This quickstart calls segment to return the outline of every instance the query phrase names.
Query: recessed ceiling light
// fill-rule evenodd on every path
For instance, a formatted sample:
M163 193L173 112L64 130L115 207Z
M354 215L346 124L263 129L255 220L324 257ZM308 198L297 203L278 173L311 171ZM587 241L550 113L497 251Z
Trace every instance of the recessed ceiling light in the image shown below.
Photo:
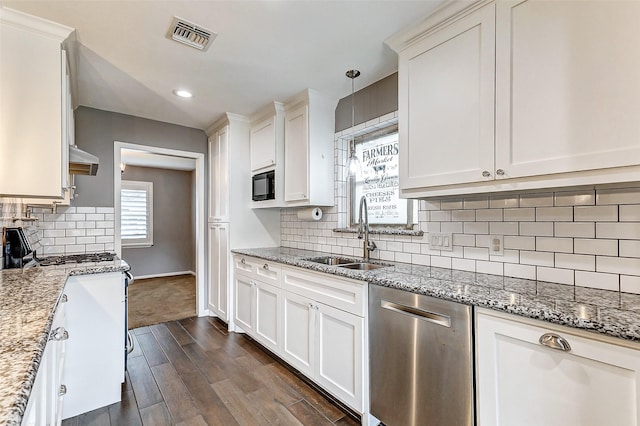
M176 95L176 96L184 98L190 98L193 96L192 93L186 90L179 90L177 89L172 92Z

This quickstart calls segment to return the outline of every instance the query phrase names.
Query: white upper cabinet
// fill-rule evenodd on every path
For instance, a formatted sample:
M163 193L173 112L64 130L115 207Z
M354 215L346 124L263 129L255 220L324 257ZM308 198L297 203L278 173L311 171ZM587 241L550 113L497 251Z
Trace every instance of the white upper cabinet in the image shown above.
M284 201L284 104L275 101L253 115L251 119L250 136L251 175L265 172L274 171L275 198L273 200L251 201L251 208L263 208L284 207Z
M496 86L498 115L496 153L496 167L505 170L505 177L519 177L636 165L640 162L640 33L640 2L630 1L601 2L529 1L497 2Z
M487 180L482 173L493 169L494 117L493 113L494 91L494 5L490 4L470 14L415 44L402 53L399 75L400 129L400 176L402 189Z
M210 190L209 205L209 221L214 222L229 222L229 194L230 190L229 185L229 125L225 125L209 137L209 163L210 171L209 175L210 179L209 186Z
M336 101L329 99L312 89L308 89L285 104L285 163L284 200L287 207L312 205L329 206L334 205L334 148L335 114Z
M251 121L250 149L251 163L251 170L253 174L273 169L283 161L284 135L284 107L282 103L278 102L274 102L266 108L262 110L253 117Z
M498 0L494 2L481 1L474 3L452 2L418 26L386 40L399 54L400 188L405 197L420 197L635 181L640 171L640 126L637 112L640 108L640 26L640 3L624 1L592 2L582 1Z
M66 61L62 45L74 29L9 9L0 8L0 96L0 196L63 198L68 182L68 127L71 122L68 118L68 88L66 74Z

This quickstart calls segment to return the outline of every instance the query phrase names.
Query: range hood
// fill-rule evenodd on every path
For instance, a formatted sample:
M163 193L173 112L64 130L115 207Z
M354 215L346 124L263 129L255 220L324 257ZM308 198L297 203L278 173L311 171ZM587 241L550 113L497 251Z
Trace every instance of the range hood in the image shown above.
M99 158L89 153L78 148L74 145L69 145L69 174L78 175L87 175L96 176L99 164Z

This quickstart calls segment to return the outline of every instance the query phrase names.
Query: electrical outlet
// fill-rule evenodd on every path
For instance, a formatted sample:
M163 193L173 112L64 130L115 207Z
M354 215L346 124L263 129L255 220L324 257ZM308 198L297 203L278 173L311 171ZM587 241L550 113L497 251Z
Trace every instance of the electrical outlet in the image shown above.
M431 250L452 251L453 247L452 240L452 233L433 232L429 232L429 247Z
M504 256L504 240L503 242L504 237L501 235L491 235L489 239L489 249L490 255L497 256Z

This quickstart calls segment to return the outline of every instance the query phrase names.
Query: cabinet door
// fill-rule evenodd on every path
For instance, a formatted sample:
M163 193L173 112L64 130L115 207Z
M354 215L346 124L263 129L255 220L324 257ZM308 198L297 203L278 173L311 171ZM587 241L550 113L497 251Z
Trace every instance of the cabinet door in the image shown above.
M124 380L124 352L125 330L124 291L124 275L119 272L88 275L69 276L65 286L65 292L68 296L66 311L67 329L69 333L66 348L66 367L63 373L63 382L67 388L63 408L63 418L69 418L120 401L121 397L121 385Z
M477 344L477 389L479 425L594 425L636 426L640 420L640 407L637 396L640 392L640 353L636 350L579 336L568 331L549 328L542 322L540 327L486 314L478 313L476 318ZM540 337L547 333L554 333L566 339L570 346L570 351L553 350L539 343Z
M255 309L254 304L254 291L255 281L249 277L238 273L234 278L234 312L235 324L240 327L246 332L251 334L254 330L254 322L252 313Z
M309 197L309 157L308 112L308 105L305 104L299 107L285 111L285 201L306 201Z
M1 12L3 22L0 26L0 110L0 195L13 196L62 198L68 170L66 159L66 145L64 100L66 96L65 88L64 54L61 50L61 43L73 29L3 8Z
M625 1L531 1L498 1L497 9L496 82L496 168L505 170L505 177L529 176L633 165L637 165L640 157L640 127L638 117L640 102L640 3Z
M400 189L408 189L488 180L493 176L494 148L494 70L495 5L489 4L427 37L401 53L399 62L400 178Z
M317 328L316 367L315 377L318 383L334 395L358 411L362 412L363 406L363 375L364 319L320 303L314 303L317 308Z
M228 293L229 281L228 277L229 259L229 249L228 245L229 229L227 223L215 223L209 225L209 268L208 272L209 276L208 305L209 309L220 318L227 322L228 319Z
M281 289L256 280L255 293L255 317L254 332L256 340L275 353L279 353L280 349L280 322L279 318L281 299Z
M265 168L275 166L276 160L275 117L270 118L258 123L251 128L250 145L251 171L255 172Z
M283 343L282 356L287 362L310 378L314 378L315 346L315 313L314 306L310 299L291 293L283 291Z
M210 182L209 189L210 193L209 200L209 220L216 222L229 222L229 209L228 154L228 135L229 127L226 126L209 139L209 168Z

